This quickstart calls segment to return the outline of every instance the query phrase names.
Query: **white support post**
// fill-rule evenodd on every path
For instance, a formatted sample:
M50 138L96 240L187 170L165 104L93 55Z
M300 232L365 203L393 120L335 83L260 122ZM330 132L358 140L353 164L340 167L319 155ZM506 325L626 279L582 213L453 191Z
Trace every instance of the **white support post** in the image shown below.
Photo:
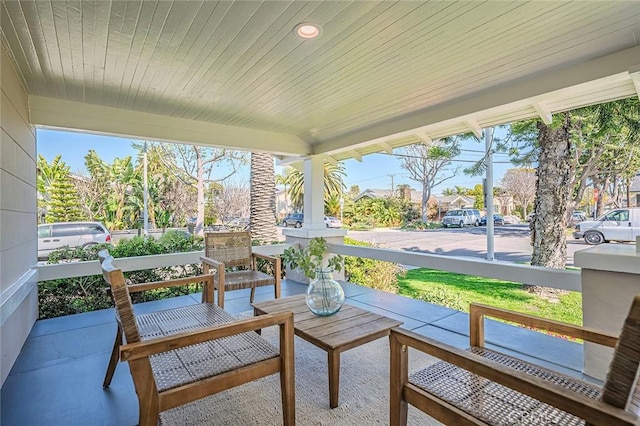
M317 237L322 237L326 239L329 244L344 244L344 237L348 232L344 229L326 228L324 221L324 157L319 156L312 156L304 161L303 165L304 181L304 220L302 228L298 229L292 228L286 228L282 230L286 242L293 245L302 246L306 246L311 239ZM288 270L288 267L286 273L287 278L300 282L308 282L308 279L298 270ZM344 279L343 272L333 274L335 279Z
M486 259L491 261L495 260L494 247L494 219L493 180L493 159L492 154L493 128L487 128L483 130L485 135L486 157L485 162L486 166L485 203L487 222L486 220L487 232L487 252Z
M312 156L304 162L303 170L304 174L304 222L303 227L310 229L325 229L324 218L324 158L321 156Z

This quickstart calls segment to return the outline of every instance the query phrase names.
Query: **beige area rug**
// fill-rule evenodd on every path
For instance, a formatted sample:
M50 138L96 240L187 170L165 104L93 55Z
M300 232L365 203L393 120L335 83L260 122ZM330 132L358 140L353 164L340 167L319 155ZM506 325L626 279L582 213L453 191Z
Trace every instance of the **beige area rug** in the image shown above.
M366 426L374 424L389 425L389 341L386 337L342 353L341 364L339 406L334 409L329 409L327 358L326 352L295 336L296 421L298 426L317 425L340 425ZM161 424L165 426L192 425L259 425L269 426L282 424L282 414L279 375L273 375L162 413ZM408 425L436 425L441 424L409 405ZM435 359L411 349L409 372L432 363ZM278 335L276 326L263 330L263 336L277 347Z

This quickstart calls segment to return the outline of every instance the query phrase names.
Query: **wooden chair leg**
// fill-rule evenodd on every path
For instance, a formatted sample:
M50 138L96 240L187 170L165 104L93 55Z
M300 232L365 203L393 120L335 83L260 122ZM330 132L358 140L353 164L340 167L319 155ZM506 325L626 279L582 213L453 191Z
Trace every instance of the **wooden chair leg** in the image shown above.
M255 286L252 286L251 288L250 299L250 303L253 303L255 294Z
M134 383L139 403L139 426L157 426L159 422L159 399L157 389L152 377L151 369L148 358L129 361L129 366L134 378Z
M408 407L407 402L403 400L403 388L408 381L408 347L399 343L392 332L390 336L390 404L390 426L406 426L407 422Z
M111 381L115 371L118 361L118 356L119 348L122 344L122 331L120 325L118 324L115 340L105 377L103 383L103 388L105 389L110 386Z
M280 374L283 416L283 422L284 426L294 426L296 422L295 419L295 364L294 351L293 328L293 320L280 326L280 337L281 367Z

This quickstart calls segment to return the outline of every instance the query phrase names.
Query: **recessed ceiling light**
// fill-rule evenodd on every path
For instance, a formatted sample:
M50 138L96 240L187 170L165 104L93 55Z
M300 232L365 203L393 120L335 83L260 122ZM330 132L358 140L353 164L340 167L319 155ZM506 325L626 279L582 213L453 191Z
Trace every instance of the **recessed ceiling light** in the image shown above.
M303 39L312 39L316 38L320 35L321 29L319 25L311 23L301 23L296 25L294 29L294 33L299 37Z

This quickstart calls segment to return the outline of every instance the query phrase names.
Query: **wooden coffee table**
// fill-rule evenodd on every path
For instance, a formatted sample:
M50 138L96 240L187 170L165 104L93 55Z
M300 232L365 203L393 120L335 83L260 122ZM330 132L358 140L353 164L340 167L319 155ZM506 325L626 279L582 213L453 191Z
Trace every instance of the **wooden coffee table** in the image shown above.
M304 295L300 295L253 304L255 315L259 315L289 311L294 312L294 332L298 336L327 352L328 358L329 392L330 408L338 407L339 393L340 354L345 351L388 335L391 329L402 324L402 322L346 304L342 308L339 312L331 316L323 317L313 314L306 305Z

